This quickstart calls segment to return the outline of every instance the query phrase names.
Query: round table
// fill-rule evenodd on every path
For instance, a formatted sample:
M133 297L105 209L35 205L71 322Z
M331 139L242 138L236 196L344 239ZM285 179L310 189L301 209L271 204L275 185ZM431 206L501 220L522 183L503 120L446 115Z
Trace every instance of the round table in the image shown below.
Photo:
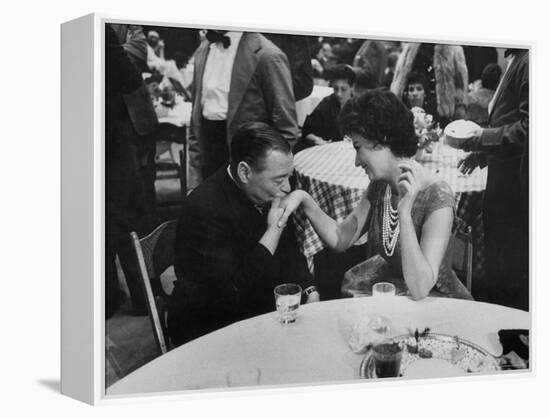
M369 184L369 178L362 169L355 166L355 151L350 141L341 141L319 146L311 147L300 152L295 156L296 182L297 188L307 191L327 214L336 220L341 220L350 214L360 201ZM415 158L425 167L429 169L446 182L457 195L457 209L462 195L485 191L487 176L487 169L476 169L469 175L462 174L457 167L459 162L466 157L467 153L450 147L440 142L434 143L432 153L420 152ZM302 211L298 208L295 217L298 241L311 269L313 256L323 249L324 245ZM482 226L472 225L475 231L482 234ZM367 241L365 237L355 244L360 245Z
M233 386L307 384L316 384L357 381L363 355L354 353L349 347L348 342L354 322L362 315L385 315L392 323L391 335L407 334L407 329L423 329L430 326L432 332L458 336L481 346L494 355L500 355L502 350L496 333L501 329L530 329L531 318L528 312L491 304L447 298L428 298L418 301L396 296L388 298L370 297L334 300L304 305L299 308L298 320L295 324L284 326L276 321L275 312L259 316L233 324L183 345L150 362L106 389L107 395L114 395L222 388Z

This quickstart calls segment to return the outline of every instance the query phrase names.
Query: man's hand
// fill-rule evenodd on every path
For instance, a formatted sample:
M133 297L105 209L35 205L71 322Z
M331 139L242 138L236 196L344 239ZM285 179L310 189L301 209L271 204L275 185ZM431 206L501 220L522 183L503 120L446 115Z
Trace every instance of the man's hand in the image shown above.
M318 292L317 291L313 291L315 292L312 292L308 295L305 303L307 304L308 303L319 302L320 300L320 296Z
M269 229L284 228L286 225L286 219L284 223L280 223L280 219L284 216L285 211L284 207L281 207L281 198L275 198L271 203L267 218L267 228Z
M483 128L480 128L475 131L471 137L461 143L460 148L466 151L477 151L479 148L481 141L481 135L483 131Z
M300 206L305 196L303 190L295 190L279 200L279 206L282 211L277 223L279 227L283 228L286 224L290 215Z
M483 152L473 152L465 158L459 162L458 167L459 171L464 174L467 175L471 174L477 167L484 168L487 164L486 157Z
M271 206L268 213L267 218L267 228L265 232L259 241L259 243L265 247L272 255L275 254L278 244L284 228L276 225L283 214L284 211L285 210L279 207L280 202L280 198L276 198L271 202Z

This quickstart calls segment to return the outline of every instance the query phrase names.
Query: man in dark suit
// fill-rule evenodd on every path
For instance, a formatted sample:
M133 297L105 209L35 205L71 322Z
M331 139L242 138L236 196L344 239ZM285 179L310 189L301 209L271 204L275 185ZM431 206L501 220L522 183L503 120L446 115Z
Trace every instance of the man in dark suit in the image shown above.
M307 36L297 35L270 33L263 33L263 35L277 46L286 55L289 62L292 79L294 97L297 102L309 96L313 90L313 72L311 62L311 50L309 38Z
M464 145L468 148L480 149L487 154L488 172L487 184L484 201L483 218L485 233L487 278L483 283L479 283L478 293L474 288L474 295L479 299L529 310L529 195L528 190L529 140L529 51L517 50L506 50L506 54L510 59L504 75L488 108L489 114L488 127L480 129L471 142Z
M228 162L230 140L241 124L250 121L260 121L275 127L282 136L289 141L295 141L298 133L295 105L290 67L286 55L270 41L258 33L214 31L209 29L206 34L207 39L199 47L195 55L193 105L188 143L189 147L189 185L191 189Z
M145 299L140 285L129 234L132 230L143 236L148 233L154 225L155 200L154 189L154 164L155 142L151 135L157 127L158 123L150 97L138 70L139 56L145 57L145 38L138 27L127 28L123 25L106 24L106 57L105 70L106 98L105 102L106 180L106 316L110 317L122 303L124 296L118 285L117 272L115 265L115 258L118 254L131 295L134 312L138 314L146 314ZM133 34L127 43L127 33Z
M275 310L273 288L279 283L292 282L300 284L308 301L320 300L304 258L299 251L292 226L277 226L283 211L279 206L280 198L290 191L288 179L293 170L293 158L289 144L275 129L264 123L252 122L243 125L235 134L231 146L231 163L222 167L192 192L184 202L178 225L175 248L176 252L175 270L177 278L168 309L168 328L173 344L178 345L236 321Z

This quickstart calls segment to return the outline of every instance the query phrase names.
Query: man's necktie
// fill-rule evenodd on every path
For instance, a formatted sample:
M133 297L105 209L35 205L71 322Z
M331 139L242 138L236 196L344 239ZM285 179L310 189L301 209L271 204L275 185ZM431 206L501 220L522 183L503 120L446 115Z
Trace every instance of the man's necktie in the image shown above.
M223 31L208 30L206 34L206 39L211 43L220 43L225 47L223 48L228 48L230 45L231 41L229 37L224 34L227 32Z

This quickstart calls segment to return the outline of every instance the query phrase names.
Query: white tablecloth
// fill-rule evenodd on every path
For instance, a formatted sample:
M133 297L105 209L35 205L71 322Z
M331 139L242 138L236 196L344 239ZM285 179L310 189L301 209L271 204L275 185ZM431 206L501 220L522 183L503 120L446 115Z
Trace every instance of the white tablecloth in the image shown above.
M529 313L501 306L470 301L442 298L429 298L419 301L413 301L405 297L395 297L388 299L367 297L351 299L341 299L300 306L297 323L285 327L276 321L274 312L239 322L181 346L154 360L107 388L107 395L114 395L199 389L224 388L234 385L263 385L328 383L357 381L363 355L352 352L348 345L352 324L361 315L383 315L389 318L392 324L392 336L407 333L407 329L430 327L433 332L458 336L479 345L495 355L500 355L502 350L497 335L498 330L516 328L530 329L531 318Z
M157 100L154 105L160 123L171 123L180 127L184 125L189 126L191 116L192 104L189 102L185 102L181 96L177 95L175 105L172 109L162 105L160 100ZM332 93L333 89L329 87L319 86L314 86L311 95L297 102L296 105L297 118L299 126L303 126L305 119L315 108L322 99Z
M154 104L155 110L159 123L169 123L179 127L185 126L189 126L191 117L192 105L190 102L185 102L181 96L176 95L175 104L172 108L162 105L161 101L157 100Z

